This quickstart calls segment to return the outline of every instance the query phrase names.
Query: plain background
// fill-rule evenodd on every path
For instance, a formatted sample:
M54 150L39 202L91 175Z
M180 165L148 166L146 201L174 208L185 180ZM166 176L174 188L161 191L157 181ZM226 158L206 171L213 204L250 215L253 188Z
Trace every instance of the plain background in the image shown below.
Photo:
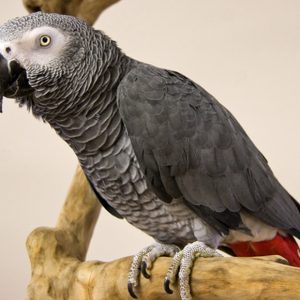
M104 13L96 24L97 28L101 29L113 38L127 54L143 61L182 72L200 84L231 110L266 157L278 178L293 196L300 200L299 182L300 172L300 90L299 86L300 72L300 0L191 0L187 1L171 0L123 0ZM4 112L0 117L0 236L1 240L0 253L0 281L1 299L25 299L26 287L30 277L30 267L25 248L26 237L36 227L54 225L68 188L77 163L74 155L65 143L45 124L36 120L24 109L19 109L12 99L7 99L4 103ZM149 238L123 221L119 221L102 211L88 255L88 259L111 260L122 256L131 255L153 241ZM8 0L2 7L0 13L0 22L26 13L20 0Z

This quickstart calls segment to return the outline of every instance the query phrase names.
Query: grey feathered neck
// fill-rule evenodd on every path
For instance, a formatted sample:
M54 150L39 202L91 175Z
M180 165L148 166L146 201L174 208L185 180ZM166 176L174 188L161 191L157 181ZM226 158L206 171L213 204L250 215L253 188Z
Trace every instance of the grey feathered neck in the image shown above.
M27 70L27 75L30 85L36 90L33 95L16 99L21 106L26 105L36 117L41 118L50 124L55 123L70 116L75 117L81 114L85 115L92 106L95 109L100 108L102 95L110 93L121 79L130 67L132 61L117 47L116 43L102 32L93 29L83 22L73 17L65 16L62 20L61 15L37 13L27 17L17 18L9 22L2 27L2 31L6 32L5 35L8 39L17 38L12 29L19 25L22 29L18 34L19 35L33 28L46 25L61 29L70 37L68 46L61 57L50 65L43 66L37 65L33 66Z

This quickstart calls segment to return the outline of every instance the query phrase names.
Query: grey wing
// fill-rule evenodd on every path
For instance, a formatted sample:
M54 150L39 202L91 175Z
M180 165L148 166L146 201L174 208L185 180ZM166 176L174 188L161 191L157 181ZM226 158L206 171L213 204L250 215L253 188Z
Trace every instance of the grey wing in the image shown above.
M169 202L174 198L183 197L190 208L218 230L226 233L230 229L236 229L241 227L240 211L245 210L272 226L286 230L300 236L300 211L299 206L296 202L285 190L276 179L268 165L267 161L255 146L231 113L201 87L179 73L156 68L148 65L143 65L133 70L123 79L118 90L118 100L121 116L132 142L136 155L146 177L149 187L163 200Z

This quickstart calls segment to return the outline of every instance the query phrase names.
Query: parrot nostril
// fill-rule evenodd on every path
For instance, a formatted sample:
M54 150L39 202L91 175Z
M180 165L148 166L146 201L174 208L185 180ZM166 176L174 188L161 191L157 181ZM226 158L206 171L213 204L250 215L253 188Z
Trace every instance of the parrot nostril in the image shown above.
M11 48L10 47L6 47L5 50L8 55L11 51Z

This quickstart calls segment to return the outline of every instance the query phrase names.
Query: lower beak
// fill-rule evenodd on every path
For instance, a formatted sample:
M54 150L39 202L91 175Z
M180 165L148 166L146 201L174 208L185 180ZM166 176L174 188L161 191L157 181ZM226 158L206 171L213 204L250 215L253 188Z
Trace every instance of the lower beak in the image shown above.
M16 61L12 61L8 62L0 53L0 112L2 112L2 100L3 96L10 98L14 98L23 96L31 94L33 92L33 88L30 86L27 78L25 69L20 66Z

